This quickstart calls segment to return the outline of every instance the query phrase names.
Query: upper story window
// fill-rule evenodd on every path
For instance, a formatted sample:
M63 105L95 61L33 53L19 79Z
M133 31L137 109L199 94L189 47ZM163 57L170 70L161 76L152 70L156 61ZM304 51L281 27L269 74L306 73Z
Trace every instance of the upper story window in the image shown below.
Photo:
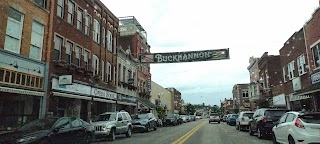
M90 29L91 19L90 15L87 14L85 17L85 31L84 31L86 35L89 35Z
M286 66L283 66L282 70L283 76L283 81L286 82Z
M72 60L71 61L72 57L73 45L74 44L68 41L66 43L66 62L70 64L71 64Z
M111 74L112 76L112 68L110 63L108 61L106 66L107 68L107 77L106 81L111 81L112 79Z
M82 31L83 21L83 10L79 8L78 7L77 16L77 29L81 31Z
M93 73L94 75L98 75L99 73L99 58L95 55L94 54L92 59L93 59L92 65L93 67Z
M291 61L288 65L288 74L289 80L293 80L291 79L295 78L294 73L295 68L294 67L294 61Z
M105 75L105 65L104 67L105 64L103 60L102 61L101 67L102 65L101 70L102 71L101 74L102 74L101 79L102 81L106 80L104 79Z
M57 5L57 16L58 16L62 18L64 18L64 2L65 4L64 0L58 0Z
M114 37L113 46L113 50L115 54L116 52L116 50L117 46L116 48L117 43L117 39L115 38Z
M68 5L68 20L67 18L68 23L72 24L73 25L74 18L75 4L75 3L70 0L69 0Z
M242 97L247 98L249 97L248 92L249 91L243 91L242 93Z
M113 47L111 46L113 46L112 43L113 42L112 38L112 34L109 30L107 33L107 37L108 45L107 46L109 51L112 52Z
M93 26L94 30L93 28L94 32L93 31L94 35L93 38L95 42L100 43L100 26L99 22L95 19L94 20L94 28Z
M75 53L76 51L76 59L75 63L77 66L81 66L81 60L82 52L82 48L79 46L77 46L76 49Z
M265 70L265 74L266 84L266 88L269 88L269 77L268 72L269 71Z
M41 24L35 21L32 24L32 32L31 37L30 48L29 57L37 60L41 60L42 54L43 43L44 31L44 26Z
M43 8L47 7L46 6L46 0L33 0L34 3Z
M60 36L55 36L54 41L54 49L55 47L54 54L54 60L61 60L61 49L63 42L63 38L59 37Z
M313 48L312 46L312 50L314 59L315 68L318 68L320 65L320 47L318 43L317 46L316 44Z
M23 25L23 21L24 15L17 11L11 8L9 8L8 15L7 27L6 32L5 42L4 49L5 49L12 52L20 54L21 41Z
M84 52L84 68L87 69L88 69L90 56L90 52L86 50Z
M106 39L105 33L105 29L106 28L102 27L102 47L105 47L105 37Z
M306 72L305 67L306 63L305 62L305 57L303 53L302 55L300 55L297 59L297 64L298 68L299 76L305 74Z

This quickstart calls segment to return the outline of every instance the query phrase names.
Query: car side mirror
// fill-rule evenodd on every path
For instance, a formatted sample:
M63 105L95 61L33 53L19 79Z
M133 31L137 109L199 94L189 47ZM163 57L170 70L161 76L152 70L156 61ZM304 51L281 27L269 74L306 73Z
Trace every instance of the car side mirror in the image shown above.
M122 118L118 118L118 121L122 121Z

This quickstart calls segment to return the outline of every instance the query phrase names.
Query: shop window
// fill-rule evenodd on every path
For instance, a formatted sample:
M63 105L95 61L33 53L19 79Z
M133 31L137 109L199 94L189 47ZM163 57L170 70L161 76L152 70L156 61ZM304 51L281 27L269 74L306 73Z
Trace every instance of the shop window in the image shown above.
M26 78L26 86L30 86L31 78L32 77L28 76Z
M16 84L20 84L21 82L21 74L19 73L17 73L16 80Z
M1 69L0 70L0 82L3 82L4 80L4 75L5 71Z
M5 82L9 83L10 73L11 72L7 71L5 73Z
M26 82L25 84L26 80L26 75L22 75L21 78L21 85L26 85Z
M11 72L11 75L10 80L11 78L10 83L15 83L16 73L17 72Z

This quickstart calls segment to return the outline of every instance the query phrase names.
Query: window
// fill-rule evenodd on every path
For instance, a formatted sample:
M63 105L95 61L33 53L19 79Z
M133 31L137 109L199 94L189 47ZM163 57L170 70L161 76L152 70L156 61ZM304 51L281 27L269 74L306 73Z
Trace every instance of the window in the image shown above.
M57 36L55 36L54 41L54 48L55 46L54 55L54 60L61 60L61 48L63 43L63 39L61 37Z
M34 3L43 8L45 8L46 4L45 6L46 3L46 0L33 0Z
M111 47L113 46L112 43L112 34L109 30L107 33L108 46L107 44L108 48L108 49L111 53L113 48Z
M112 80L111 77L111 71L112 73L111 65L108 61L106 66L107 68L107 77L106 81L108 81L108 82Z
M320 48L318 43L317 45L312 48L313 55L316 68L318 68L320 65Z
M68 5L68 20L67 18L68 23L73 24L74 18L75 3L74 3L70 0L69 0Z
M19 12L13 9L9 8L8 15L7 27L5 41L4 49L5 49L12 52L20 54L21 38L22 32L23 18L24 16Z
M79 8L78 7L77 16L77 29L82 31L82 25L83 21L82 23L83 15L83 10Z
M279 124L284 123L288 114L284 114L279 120Z
M90 57L90 52L86 50L84 52L84 66L87 70L88 69L88 65L90 64L88 64Z
M93 55L93 71L94 75L98 75L99 73L99 58L95 55Z
M286 82L286 67L284 65L282 69L283 73L283 81Z
M34 21L32 25L32 32L31 37L30 48L29 57L37 60L41 60L42 54L43 41L44 27L43 25L39 23Z
M68 41L67 40L66 49L66 62L70 64L71 64L72 55L73 47L73 43L72 43Z
M105 47L105 29L106 28L102 27L102 47Z
M302 55L300 55L297 59L297 64L298 68L299 76L305 74L306 73L305 66L306 65L305 62L305 57L303 53Z
M269 71L265 70L266 82L266 88L269 88L269 77L268 72Z
M82 52L82 48L79 46L77 46L76 49L76 60L75 64L78 66L81 66L81 60Z
M116 50L117 46L116 48L117 43L116 38L114 38L113 47L114 53L116 53Z
M296 116L293 114L289 113L286 119L286 122L292 122L295 118Z
M122 119L122 117L121 113L118 113L118 121L120 119ZM121 120L121 121L122 121L123 120Z
M58 0L57 5L57 16L58 16L62 18L64 18L64 2L65 4L64 0Z
M291 80L295 77L294 74L294 61L291 61L288 65L288 74L289 80Z
M126 75L125 77L126 73L126 68L127 67L123 66L122 73L122 79L125 84L126 81L125 79Z
M91 18L90 15L86 15L85 20L85 34L88 35L89 35L90 29Z
M71 126L74 127L79 127L83 125L81 120L79 119L71 119Z
M102 79L101 77L102 81L106 80L104 79L105 73L104 75L105 71L104 69L105 69L104 65L104 61L102 59L102 65L101 69L102 73Z
M244 91L243 93L242 91L242 97L245 98L250 97L248 95L248 91Z
M93 38L95 42L100 43L100 26L99 22L95 19L94 20L94 33L93 31L94 35Z

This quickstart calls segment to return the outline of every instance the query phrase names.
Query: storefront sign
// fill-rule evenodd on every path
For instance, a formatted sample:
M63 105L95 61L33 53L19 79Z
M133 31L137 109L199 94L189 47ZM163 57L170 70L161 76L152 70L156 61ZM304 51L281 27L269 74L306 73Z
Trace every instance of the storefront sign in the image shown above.
M132 103L136 103L136 97L122 94L118 94L117 97L118 95L118 100L120 101Z
M151 92L151 77L148 77L147 82L147 88L148 92Z
M164 53L144 54L140 55L140 59L141 63L169 63L188 62L203 61L216 60L229 59L229 49L218 49L216 50L210 50L198 51L180 52Z
M296 91L301 90L301 81L300 77L296 77L298 78L294 78L292 81L293 86L293 90Z
M311 75L311 80L312 84L315 84L320 82L320 72L318 72Z
M285 94L279 94L281 95L274 96L273 99L273 105L276 106L286 106L286 103Z
M107 91L105 90L92 87L91 95L96 96L94 97L98 97L110 99L115 99L117 98L117 94L113 92Z
M68 85L72 84L72 79L73 81L72 76L73 75L61 75L63 76L59 76L59 85Z
M76 83L74 83L71 85L59 85L58 79L54 78L52 80L52 89L57 90L70 92L82 94L89 95L91 94L91 87L89 86L84 85Z
M296 101L299 100L308 99L311 97L308 95L291 95L290 97L290 101Z

